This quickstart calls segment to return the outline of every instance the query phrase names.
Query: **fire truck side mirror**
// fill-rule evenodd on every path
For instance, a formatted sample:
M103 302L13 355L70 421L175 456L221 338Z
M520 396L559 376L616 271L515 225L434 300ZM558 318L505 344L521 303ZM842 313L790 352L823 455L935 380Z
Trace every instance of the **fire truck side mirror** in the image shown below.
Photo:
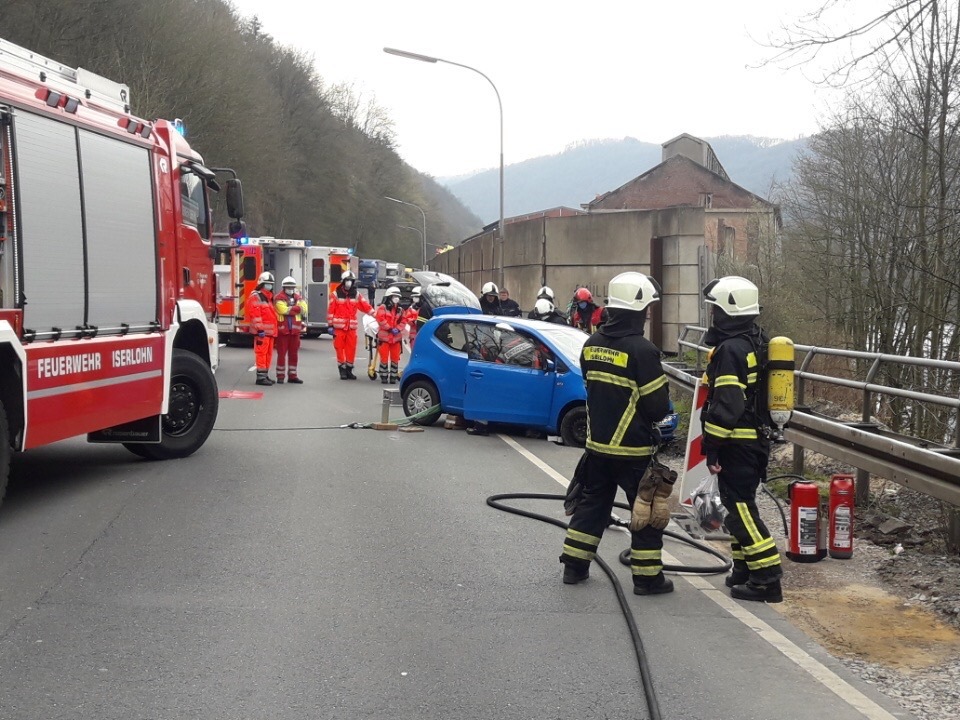
M227 212L229 217L238 220L244 216L244 206L241 180L235 178L231 178L226 181L226 194Z

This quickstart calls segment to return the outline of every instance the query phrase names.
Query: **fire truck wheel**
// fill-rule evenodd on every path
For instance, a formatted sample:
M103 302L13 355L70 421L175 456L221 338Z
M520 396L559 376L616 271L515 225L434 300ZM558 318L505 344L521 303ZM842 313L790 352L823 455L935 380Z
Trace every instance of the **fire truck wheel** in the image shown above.
M587 412L585 406L578 406L568 410L561 421L560 432L562 438L565 445L582 448L586 445L587 433Z
M187 457L201 447L213 429L218 414L218 390L211 368L193 353L184 350L174 349L172 361L168 413L162 417L162 439L160 444L125 444L126 448L138 456L153 460L161 460Z
M8 425L5 410L1 402L0 405L0 502L2 502L5 492L8 480L9 468L12 451L9 442Z

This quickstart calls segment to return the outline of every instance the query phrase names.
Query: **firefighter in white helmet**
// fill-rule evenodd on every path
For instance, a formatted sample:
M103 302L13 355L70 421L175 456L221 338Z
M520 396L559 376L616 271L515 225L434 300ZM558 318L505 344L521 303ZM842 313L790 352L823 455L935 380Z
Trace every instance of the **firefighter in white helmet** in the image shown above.
M307 311L307 303L297 291L297 283L295 277L287 276L282 280L280 293L274 296L274 305L279 321L276 345L277 355L276 382L280 384L287 382L294 384L303 384L298 375L298 359L302 333L305 327Z
M725 580L734 598L768 602L782 602L781 578L783 573L778 549L768 529L760 518L755 498L758 487L766 478L769 449L769 430L771 423L762 391L766 381L762 371L765 361L763 354L768 339L756 322L760 309L758 288L750 281L740 276L727 276L712 281L702 290L706 303L712 307L712 322L703 342L712 347L705 376L708 387L707 400L702 412L703 444L709 470L718 476L720 498L727 512L725 524L732 538L733 571Z
M567 318L565 314L556 308L555 292L548 286L542 286L538 291L535 301L534 309L528 314L528 319L542 319L542 313L536 309L541 300L549 302L556 314L563 319L563 324L567 324Z
M631 566L635 595L667 594L673 590L672 581L664 577L662 560L663 530L669 520L667 501L677 476L652 459L661 438L655 424L669 412L668 382L661 365L661 351L643 335L649 305L660 300L660 288L654 280L639 272L628 272L615 276L608 285L609 320L586 341L579 359L587 389L587 438L585 455L576 476L581 492L568 526L560 561L564 564L563 583L576 584L586 579L609 519L618 487L622 488L632 506L646 492L647 515L643 523L632 529Z
M482 286L479 301L483 314L492 315L502 315L498 286L492 282L487 282Z
M259 276L257 285L247 298L246 307L249 323L249 331L255 335L254 343L256 370L256 385L270 386L275 383L268 375L272 360L274 343L278 329L277 316L273 306L273 298L274 276L269 272L264 272Z
M533 309L529 314L527 318L556 324L567 325L567 319L563 314L557 311L554 305L551 301L542 298L536 301Z

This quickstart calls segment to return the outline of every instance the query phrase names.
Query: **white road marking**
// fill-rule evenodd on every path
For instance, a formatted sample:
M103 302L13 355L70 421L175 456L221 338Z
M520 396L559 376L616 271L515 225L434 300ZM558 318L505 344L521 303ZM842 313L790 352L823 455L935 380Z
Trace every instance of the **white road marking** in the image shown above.
M689 575L679 575L708 598L744 624L772 646L831 691L870 720L897 720L896 716L888 712L826 667L779 632L701 577ZM566 478L511 438L499 434L498 437L546 474L566 488L569 482ZM663 555L669 564L682 564L665 550Z

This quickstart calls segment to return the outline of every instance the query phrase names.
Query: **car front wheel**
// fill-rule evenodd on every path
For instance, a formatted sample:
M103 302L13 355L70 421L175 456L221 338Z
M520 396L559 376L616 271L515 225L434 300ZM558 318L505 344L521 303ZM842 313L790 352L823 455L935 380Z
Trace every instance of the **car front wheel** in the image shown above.
M402 397L404 413L409 417L428 410L435 407L436 409L414 420L415 424L426 426L433 425L441 415L440 402L440 397L435 385L428 380L417 380L412 382L404 389Z
M587 438L587 411L585 406L578 406L568 410L561 421L560 432L564 444L575 447L581 448L585 446Z

